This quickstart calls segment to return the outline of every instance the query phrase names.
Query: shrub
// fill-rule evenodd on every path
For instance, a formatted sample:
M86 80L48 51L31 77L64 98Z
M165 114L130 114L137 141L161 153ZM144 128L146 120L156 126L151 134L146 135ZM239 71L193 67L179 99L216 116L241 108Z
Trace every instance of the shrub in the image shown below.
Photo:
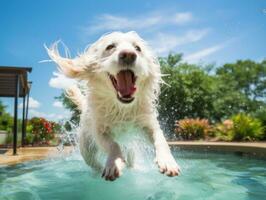
M27 144L31 144L32 146L34 139L34 137L32 133L30 132L26 134L25 143Z
M11 128L12 130L13 124L13 118L14 117L10 116L11 115L7 113L3 113L0 117L0 130L4 130L9 131Z
M264 128L260 120L257 119L245 114L241 113L236 115L231 118L233 122L233 126L229 133L232 137L232 140L241 141L241 140L248 141L253 141L262 139L264 136Z
M215 133L216 139L224 141L231 141L233 138L231 132L232 134L233 125L233 121L229 119L226 120L221 123L216 124L214 130L216 131L214 131Z
M55 135L55 134L60 128L60 127L57 123L50 121L47 120L43 118L39 118L35 117L29 121L27 128L27 133L26 142L27 144L31 143L44 144L49 144L50 140L54 139Z
M262 107L264 108L258 110L254 113L253 113L252 117L253 116L261 121L264 127L264 138L262 139L266 140L266 107Z
M176 122L176 127L175 131L177 135L178 136L185 140L189 140L202 139L207 137L211 132L211 127L207 119L202 119L196 118L198 119L184 119L177 121Z

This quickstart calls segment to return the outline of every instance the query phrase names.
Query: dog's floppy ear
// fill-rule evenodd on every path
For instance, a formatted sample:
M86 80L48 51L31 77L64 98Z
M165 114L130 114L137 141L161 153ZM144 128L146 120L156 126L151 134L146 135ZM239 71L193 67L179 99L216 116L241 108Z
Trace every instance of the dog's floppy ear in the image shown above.
M58 65L59 71L63 73L65 75L70 78L80 78L82 75L84 71L84 66L79 61L79 57L73 59L62 57L61 56L58 49L58 43L60 42L56 42L49 48L45 46L45 47L50 58Z

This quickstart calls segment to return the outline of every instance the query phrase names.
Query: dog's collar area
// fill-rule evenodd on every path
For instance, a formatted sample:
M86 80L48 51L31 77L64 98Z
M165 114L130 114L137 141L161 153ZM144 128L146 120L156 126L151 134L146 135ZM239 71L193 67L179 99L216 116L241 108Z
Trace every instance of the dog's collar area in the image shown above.
M136 90L136 85L135 85L137 77L135 75L133 71L129 70L122 70L118 72L116 76L114 76L108 73L108 75L111 81L113 86L117 93L117 97L120 102L125 103L130 103L135 99L134 96L133 96Z

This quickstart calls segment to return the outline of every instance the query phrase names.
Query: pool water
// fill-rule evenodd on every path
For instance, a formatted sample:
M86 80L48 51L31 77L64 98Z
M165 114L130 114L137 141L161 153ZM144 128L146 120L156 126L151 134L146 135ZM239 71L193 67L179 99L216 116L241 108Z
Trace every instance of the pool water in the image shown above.
M155 165L148 158L144 163L145 166L136 168L125 169L121 178L113 182L107 182L99 177L101 176L93 172L83 161L79 153L75 153L67 157L62 157L58 159L51 159L43 161L35 161L13 166L4 166L0 167L0 200L61 200L107 200L111 199L118 200L172 200L176 199L181 200L202 199L218 200L231 199L238 200L242 199L255 200L259 200L266 199L266 161L253 159L230 154L200 153L181 151L176 148L173 152L182 169L182 175L178 177L170 178L159 173Z

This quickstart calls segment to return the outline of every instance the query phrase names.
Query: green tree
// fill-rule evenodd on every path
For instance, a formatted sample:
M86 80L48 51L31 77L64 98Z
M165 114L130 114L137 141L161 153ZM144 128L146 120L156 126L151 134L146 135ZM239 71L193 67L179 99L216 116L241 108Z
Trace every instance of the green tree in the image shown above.
M3 104L1 100L0 101L0 116L4 113L5 109L5 106Z
M257 101L262 98L266 97L266 60L263 61L259 63L249 60L239 60L235 63L230 64L226 64L221 67L217 69L217 75L224 78L226 81L230 81L231 82L233 87L238 90L240 91L247 97L254 101Z
M2 102L1 100L0 102L0 130L7 130L5 131L11 132L12 130L13 124L13 120L12 116L8 113L6 111L6 107Z
M210 115L213 109L214 91L213 83L215 79L202 69L198 66L185 63L181 63L181 54L171 55L166 58L161 58L160 61L162 72L165 75L164 80L168 85L162 85L161 89L161 93L159 99L159 113L161 122L166 130L170 130L172 132L175 121L180 119L187 118L210 118Z
M253 61L247 60L240 60L235 63L226 64L216 69L217 83L217 95L217 99L214 103L215 112L213 116L217 119L224 117L229 117L233 114L240 112L253 113L266 108L266 60L259 63Z
M58 97L55 98L62 102L64 107L69 110L71 111L71 116L69 120L69 121L66 122L64 126L65 126L66 130L71 130L71 124L76 125L78 125L80 118L80 114L81 114L76 105L77 104L75 104L66 96L64 92Z

